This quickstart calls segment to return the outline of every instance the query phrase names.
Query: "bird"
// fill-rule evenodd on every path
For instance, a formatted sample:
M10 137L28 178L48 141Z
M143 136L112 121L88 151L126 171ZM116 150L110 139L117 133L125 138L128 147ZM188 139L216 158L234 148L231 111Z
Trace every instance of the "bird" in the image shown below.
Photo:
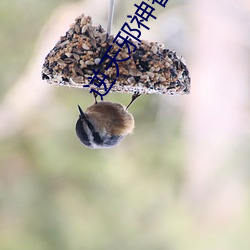
M125 137L133 132L135 125L134 117L128 110L129 107L140 94L136 93L132 96L132 99L128 106L126 107L121 104L107 101L103 101L97 102L95 94L95 103L89 107L84 112L78 104L79 116L75 126L76 134L82 144L91 149L110 148L117 146L121 141Z

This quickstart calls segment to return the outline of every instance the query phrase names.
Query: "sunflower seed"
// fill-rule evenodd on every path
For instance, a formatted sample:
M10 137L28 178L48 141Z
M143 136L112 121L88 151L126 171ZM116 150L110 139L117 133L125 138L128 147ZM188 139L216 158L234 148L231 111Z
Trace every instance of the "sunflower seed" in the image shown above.
M88 50L91 48L86 44L84 43L83 42L82 47L83 49Z

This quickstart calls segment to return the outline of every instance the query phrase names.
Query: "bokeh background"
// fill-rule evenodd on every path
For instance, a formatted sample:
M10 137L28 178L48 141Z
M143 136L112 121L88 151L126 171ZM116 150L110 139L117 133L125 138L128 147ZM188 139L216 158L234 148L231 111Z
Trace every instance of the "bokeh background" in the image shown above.
M77 104L86 107L93 103L92 95L83 90L49 85L41 80L41 69L44 58L60 36L64 34L76 17L82 13L92 16L95 24L101 24L106 27L109 0L74 1L66 0L1 0L0 5L0 250L107 250L113 249L126 250L223 250L250 250L250 82L250 0L170 0L165 9L160 7L156 11L157 20L151 19L149 23L150 31L142 31L143 39L159 42L183 55L189 68L192 79L192 90L189 96L169 96L151 95L140 97L130 109L136 119L136 128L134 134L126 138L116 149L91 150L82 146L75 135L74 128L78 115ZM133 5L141 0L117 1L113 29L113 34L117 33L129 14L134 13ZM106 99L126 105L131 97L125 94L109 94Z

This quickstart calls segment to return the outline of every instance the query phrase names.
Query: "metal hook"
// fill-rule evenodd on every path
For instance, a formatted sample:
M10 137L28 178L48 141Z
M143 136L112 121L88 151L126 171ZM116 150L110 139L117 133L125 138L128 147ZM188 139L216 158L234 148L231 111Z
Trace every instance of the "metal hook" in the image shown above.
M112 30L112 26L114 13L115 1L116 0L110 0L110 2L108 14L108 19L107 28L107 32L110 36Z

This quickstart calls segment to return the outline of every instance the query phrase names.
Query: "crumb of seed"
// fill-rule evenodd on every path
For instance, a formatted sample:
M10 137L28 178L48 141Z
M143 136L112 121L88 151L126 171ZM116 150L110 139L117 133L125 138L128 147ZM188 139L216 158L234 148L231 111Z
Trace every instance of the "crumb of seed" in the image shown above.
M92 20L90 16L80 15L64 36L62 36L55 46L46 57L43 65L42 74L42 78L51 84L56 84L62 86L67 86L83 88L83 85L88 85L90 80L87 78L93 76L93 70L101 70L98 77L102 77L101 73L108 75L107 88L116 79L116 83L109 92L133 93L138 91L141 94L150 94L154 93L165 94L188 94L190 90L190 78L188 69L182 57L176 55L176 52L164 48L164 45L160 45L156 42L142 41L139 45L137 41L130 41L138 48L129 55L127 47L124 45L121 49L117 44L113 44L114 36L107 34L101 26L92 26ZM114 63L106 70L107 67L111 61L106 59L100 64L101 60L111 44L113 46L108 55L114 57L119 48L121 50L116 58L120 60L132 56L128 60L118 62L120 74L118 78L116 78L117 70ZM104 90L103 84L99 87L92 85L85 90L95 89L96 91ZM130 46L130 51L134 50L133 46Z

